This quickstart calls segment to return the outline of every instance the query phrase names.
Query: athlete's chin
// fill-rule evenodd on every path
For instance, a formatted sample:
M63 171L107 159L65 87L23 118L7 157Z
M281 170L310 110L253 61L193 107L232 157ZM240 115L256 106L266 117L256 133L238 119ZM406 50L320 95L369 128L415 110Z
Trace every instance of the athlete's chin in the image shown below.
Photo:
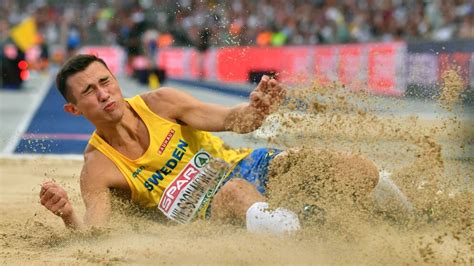
M96 118L98 119L91 119L91 121L95 121L100 122L97 124L112 124L120 122L123 117L123 112L118 111L120 110L116 110L112 112L107 112L99 117ZM98 123L94 123L92 124L96 124Z
M114 112L112 112L108 113L108 116L106 116L106 120L110 122L117 122L121 121L121 120L123 117L123 112L121 112L117 110Z

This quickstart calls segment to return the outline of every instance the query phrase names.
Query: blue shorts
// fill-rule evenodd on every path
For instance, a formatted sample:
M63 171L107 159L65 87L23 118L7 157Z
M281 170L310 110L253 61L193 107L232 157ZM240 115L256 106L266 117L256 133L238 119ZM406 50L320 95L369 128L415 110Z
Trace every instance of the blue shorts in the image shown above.
M282 150L267 148L260 148L255 150L237 164L231 173L229 174L224 183L233 178L241 178L249 182L254 185L259 192L264 195L266 191L266 186L268 179L268 168L271 161L275 156L282 152Z
M266 191L266 184L268 180L268 168L271 161L277 155L282 152L282 150L267 148L260 148L254 150L246 157L238 163L222 184L221 187L230 180L234 178L241 178L249 182L256 187L256 188L263 196ZM205 218L209 219L211 215L211 211L212 199L210 203L205 212Z

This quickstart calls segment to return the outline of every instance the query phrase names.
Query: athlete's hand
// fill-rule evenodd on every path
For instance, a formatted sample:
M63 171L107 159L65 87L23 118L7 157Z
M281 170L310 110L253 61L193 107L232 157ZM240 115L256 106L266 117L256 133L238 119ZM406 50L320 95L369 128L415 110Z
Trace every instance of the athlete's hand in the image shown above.
M256 88L251 92L250 97L250 106L256 109L263 114L267 115L276 110L283 99L286 93L278 81L268 76L264 75Z
M40 203L44 206L54 214L64 219L65 218L71 217L73 213L73 209L66 192L61 186L52 181L46 181L41 185L40 198Z

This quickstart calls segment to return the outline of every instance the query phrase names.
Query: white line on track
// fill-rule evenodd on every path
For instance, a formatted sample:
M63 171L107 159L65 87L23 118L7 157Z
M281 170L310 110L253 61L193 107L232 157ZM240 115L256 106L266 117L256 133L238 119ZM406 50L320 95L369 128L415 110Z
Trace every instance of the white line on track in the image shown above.
M27 129L39 107L48 92L53 80L53 75L49 75L46 79L44 83L39 86L38 92L37 96L33 98L33 102L31 104L28 112L23 120L21 120L16 128L15 133L10 136L4 149L0 154L1 155L12 155L21 138Z

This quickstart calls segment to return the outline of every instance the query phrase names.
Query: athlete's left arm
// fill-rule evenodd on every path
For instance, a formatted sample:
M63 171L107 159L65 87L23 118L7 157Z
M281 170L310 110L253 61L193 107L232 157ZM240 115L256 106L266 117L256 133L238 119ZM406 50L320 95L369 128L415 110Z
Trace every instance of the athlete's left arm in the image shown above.
M211 131L231 131L239 133L248 133L260 127L266 116L278 108L285 94L285 91L279 82L264 75L257 87L251 92L249 102L232 107L227 107L220 105L206 103L202 102L188 94L180 91L168 88L157 90L155 96L148 96L152 101L151 106L156 106L155 111L160 115L185 124L200 130Z
M261 126L265 118L271 113L277 110L285 96L286 92L278 81L268 76L264 75L255 89L251 92L248 103L241 104L231 108L224 118L224 130L228 130L239 133L247 133L253 131Z

